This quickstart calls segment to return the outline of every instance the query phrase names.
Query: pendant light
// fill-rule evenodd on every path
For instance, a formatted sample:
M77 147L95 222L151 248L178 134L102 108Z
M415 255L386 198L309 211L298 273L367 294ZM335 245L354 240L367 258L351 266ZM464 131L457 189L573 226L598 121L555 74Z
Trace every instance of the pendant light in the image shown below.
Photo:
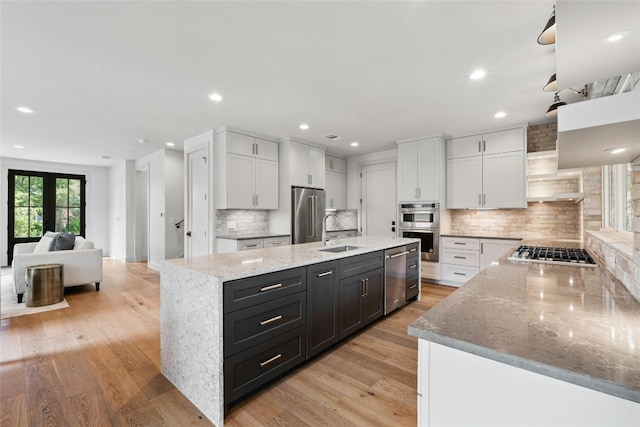
M556 117L557 115L557 109L561 106L566 105L566 102L562 101L559 97L558 92L556 92L554 97L554 101L547 111L544 115L546 117Z
M555 9L555 5L551 16L547 22L543 30L539 36L537 40L538 44L545 45L554 44L556 41L556 30Z
M557 88L556 73L554 73L549 79L547 83L543 88L543 91L548 92L557 92Z

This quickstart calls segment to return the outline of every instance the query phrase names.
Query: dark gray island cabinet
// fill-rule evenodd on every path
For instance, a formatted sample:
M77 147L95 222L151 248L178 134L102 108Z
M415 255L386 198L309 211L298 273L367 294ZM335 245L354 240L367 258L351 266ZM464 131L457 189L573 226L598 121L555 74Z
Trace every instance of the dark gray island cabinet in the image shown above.
M239 400L384 315L384 250L392 247L418 245L414 239L358 238L342 240L361 247L345 253L323 252L321 244L315 243L257 250L166 262L161 277L161 372L216 425L223 425L225 412ZM407 270L419 271L417 257L407 260ZM412 276L410 280L419 282L419 276Z

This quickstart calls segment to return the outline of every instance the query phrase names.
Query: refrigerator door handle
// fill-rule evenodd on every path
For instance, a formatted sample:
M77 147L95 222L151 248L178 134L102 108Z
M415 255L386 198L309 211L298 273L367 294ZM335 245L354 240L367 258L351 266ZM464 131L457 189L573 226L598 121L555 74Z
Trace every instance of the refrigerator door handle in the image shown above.
M308 221L309 221L308 226L308 237L313 237L314 233L313 211L313 196L308 196L308 209L309 215L307 215Z
M313 228L313 232L312 236L317 238L317 196L313 196L313 207L312 214Z

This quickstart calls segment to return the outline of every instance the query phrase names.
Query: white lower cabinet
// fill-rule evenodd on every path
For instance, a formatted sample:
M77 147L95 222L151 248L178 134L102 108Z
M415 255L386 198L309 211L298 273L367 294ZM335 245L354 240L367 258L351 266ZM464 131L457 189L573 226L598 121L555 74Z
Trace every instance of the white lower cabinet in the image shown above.
M240 251L262 248L266 248L287 245L290 243L290 236L279 236L277 237L258 238L248 239L234 239L218 238L216 239L217 249L217 253L235 252Z
M466 282L507 252L508 250L516 245L519 239L499 239L443 236L441 242L441 280L442 280L454 286L460 286Z

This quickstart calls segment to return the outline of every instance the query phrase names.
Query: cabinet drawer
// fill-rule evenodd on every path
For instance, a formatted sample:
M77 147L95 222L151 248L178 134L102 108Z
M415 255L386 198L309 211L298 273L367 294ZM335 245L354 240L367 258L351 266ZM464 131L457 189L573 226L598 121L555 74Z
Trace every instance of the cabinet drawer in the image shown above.
M436 262L421 262L421 278L425 279L440 280L440 263Z
M238 250L240 251L252 249L261 248L263 247L263 239L247 239L245 240L239 240L238 243Z
M289 239L288 235L283 237L278 237L264 238L264 246L265 248L278 246L288 245L289 243Z
M223 285L224 303L224 314L240 309L306 290L306 267L300 267L294 269L286 270L243 279L226 282Z
M474 276L479 272L479 268L477 267L460 266L458 265L442 264L442 279L457 282L463 283L467 281Z
M417 243L412 243L414 244L407 245L407 251L410 253L406 256L409 258L415 256L417 257L419 254L419 244Z
M475 238L455 237L442 237L442 248L462 249L473 250L479 251L479 239Z
M292 368L305 360L304 351L306 343L305 341L304 326L285 333L252 348L225 359L224 364L224 389L225 405L228 405L242 396Z
M407 278L406 291L406 296L407 300L414 297L418 295L419 291L419 288L418 275L410 277Z
M370 253L354 256L340 260L340 278L346 278L372 270L383 267L384 261L383 251L377 251L379 252Z
M478 251L460 250L448 249L442 252L442 262L446 264L464 265L465 266L479 267L480 255Z
M409 257L411 258L407 258L406 264L407 272L407 276L414 274L418 274L419 268L420 270L420 265L417 257Z
M300 292L295 294L244 309L229 313L224 316L224 353L227 357L254 346L259 343L266 341L284 332L304 325L306 317L306 292Z

